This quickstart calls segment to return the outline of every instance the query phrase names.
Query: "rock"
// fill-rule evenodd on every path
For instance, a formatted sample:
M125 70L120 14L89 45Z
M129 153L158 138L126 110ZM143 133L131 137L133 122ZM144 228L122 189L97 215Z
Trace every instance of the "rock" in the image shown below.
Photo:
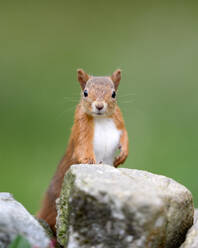
M187 230L191 227L193 220L193 205L191 193L183 186L173 180L163 176L159 176L148 172L128 169L116 169L107 165L73 165L66 174L64 180L60 197L57 201L57 238L61 245L68 248L162 248L178 248L183 241Z
M25 237L33 247L42 248L47 248L50 244L50 240L47 236L43 228L33 216L18 202L13 198L11 194L7 193L0 193L0 248L7 248L10 243L14 240L17 235L20 235Z
M179 247L182 248L197 248L198 246L198 209L196 209L195 212L194 218L194 222L193 226L189 229L188 233L187 233L185 242Z
M156 175L145 171L125 169L118 169L132 178L131 179L135 182L136 178L140 178L137 180L141 182L146 182L146 185L143 187L147 187L149 183L152 191L152 187L163 201L167 212L166 217L167 221L166 234L166 245L168 248L177 247L180 242L185 239L185 234L190 227L192 226L194 213L194 208L193 203L192 196L189 190L188 190L182 185L171 179L164 176Z
M35 217L38 221L40 224L44 229L47 235L50 239L51 240L50 244L50 248L61 248L57 241L56 237L49 225L45 220L37 218L38 217Z

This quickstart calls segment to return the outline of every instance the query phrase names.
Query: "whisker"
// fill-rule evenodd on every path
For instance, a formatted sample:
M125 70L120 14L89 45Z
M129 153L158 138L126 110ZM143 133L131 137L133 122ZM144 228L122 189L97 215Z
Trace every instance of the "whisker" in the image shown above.
M57 119L63 118L63 116L67 113L71 111L74 111L76 107L77 106L73 106L69 108L68 108L59 114L58 115L56 119L59 120Z
M59 99L56 104L65 105L65 104L76 103L76 105L79 101L79 97L78 99Z
M74 93L68 96L67 94L66 97L74 96L78 96L82 93L80 92L76 93Z
M79 95L75 95L65 96L64 98L79 97L81 94L77 94Z
M67 100L68 99L79 99L80 97L81 96L75 97L69 96L71 97L66 97L62 98Z
M136 102L135 99L134 101L130 101L118 102L121 104L133 103Z
M135 96L137 94L135 93L130 93L132 94L119 95L118 93L118 98L123 97L131 96Z
M64 102L74 102L75 103L79 102L79 99L65 99L66 101Z

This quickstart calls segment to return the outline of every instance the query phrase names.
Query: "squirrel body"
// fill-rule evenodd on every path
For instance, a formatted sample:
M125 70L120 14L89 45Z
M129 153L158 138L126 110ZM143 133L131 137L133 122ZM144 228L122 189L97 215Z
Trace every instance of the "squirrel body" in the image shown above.
M78 69L78 80L81 86L82 92L80 103L77 105L74 118L74 122L71 133L66 152L59 164L47 191L41 208L37 216L37 217L45 220L55 232L56 215L56 199L59 197L64 176L66 172L72 164L96 164L96 163L113 165L116 167L125 161L128 155L128 137L121 111L120 110L116 102L116 93L121 77L121 71L119 70L115 71L111 77L98 77L90 76L81 69ZM120 154L115 158L115 154L118 149L120 150Z

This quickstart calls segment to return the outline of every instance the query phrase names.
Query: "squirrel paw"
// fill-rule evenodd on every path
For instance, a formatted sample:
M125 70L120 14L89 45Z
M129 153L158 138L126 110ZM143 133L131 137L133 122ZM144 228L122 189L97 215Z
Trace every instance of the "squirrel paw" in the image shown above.
M84 159L80 159L79 163L82 164L96 164L96 160L93 158L82 158Z
M121 153L115 158L114 163L114 167L118 167L120 164L124 163L128 155L127 152L123 151L121 151Z

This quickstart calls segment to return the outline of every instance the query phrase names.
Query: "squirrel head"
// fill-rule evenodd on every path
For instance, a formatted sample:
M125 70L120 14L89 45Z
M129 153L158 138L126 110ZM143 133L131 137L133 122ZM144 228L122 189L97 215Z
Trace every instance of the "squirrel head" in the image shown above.
M119 69L115 71L112 75L113 76L100 76L102 77L95 76L91 76L89 75L81 69L78 69L77 72L78 76L78 80L80 84L82 90L81 95L81 103L86 113L94 117L101 117L110 116L113 114L116 104L117 104L116 99L116 95L119 83L121 79L121 70Z

